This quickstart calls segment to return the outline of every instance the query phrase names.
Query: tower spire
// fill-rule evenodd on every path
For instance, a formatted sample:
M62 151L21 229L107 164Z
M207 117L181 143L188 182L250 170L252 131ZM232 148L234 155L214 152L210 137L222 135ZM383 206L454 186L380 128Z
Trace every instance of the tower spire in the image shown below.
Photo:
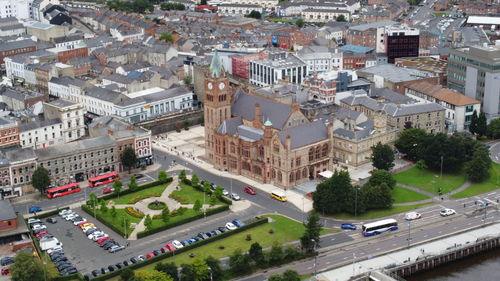
M212 78L217 78L221 77L221 75L223 68L218 52L215 50L210 66L210 71Z

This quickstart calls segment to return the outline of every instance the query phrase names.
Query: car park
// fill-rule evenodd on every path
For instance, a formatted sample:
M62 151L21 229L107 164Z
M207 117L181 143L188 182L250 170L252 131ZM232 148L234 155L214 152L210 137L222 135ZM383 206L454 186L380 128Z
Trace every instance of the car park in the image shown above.
M46 221L53 224L57 223L57 219L55 218L48 218Z
M255 189L249 186L247 186L244 188L244 192L245 192L251 195L256 195L256 193Z
M448 216L456 214L455 210L446 208L446 209L440 211L440 215L443 216Z
M232 222L235 226L240 227L244 226L245 225L242 221L238 219L234 219Z
M346 223L342 224L341 225L341 229L350 230L356 230L357 228L354 224Z
M233 223L229 222L227 223L226 223L225 227L229 230L235 230L237 228Z
M412 211L414 212L409 212L405 214L405 220L411 221L412 220L420 219L421 218L421 214L417 212Z

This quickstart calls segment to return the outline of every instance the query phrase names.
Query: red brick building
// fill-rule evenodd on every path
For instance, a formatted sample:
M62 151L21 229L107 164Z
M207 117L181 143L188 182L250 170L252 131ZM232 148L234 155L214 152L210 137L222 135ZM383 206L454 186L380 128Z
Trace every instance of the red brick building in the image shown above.
M8 200L0 200L0 231L4 231L14 229L18 228L17 227L17 216L13 208Z
M365 68L367 57L366 59L366 54L362 53L358 53L344 52L343 57L343 69L348 70L356 70L360 69Z
M29 39L25 40L17 41L1 43L0 46L0 63L2 70L5 66L4 65L4 58L7 57L25 53L29 53L33 52L37 50L36 43L33 41Z
M58 61L64 63L71 59L79 57L84 57L88 56L89 52L88 51L88 47L79 47L81 48L77 48L64 50L57 52L58 56Z
M16 121L8 120L10 119L0 118L0 147L4 147L11 146L19 144L19 127Z
M249 73L249 66L251 61L264 59L268 57L267 53L263 52L259 53L246 55L237 56L233 56L232 59L232 69L233 73L232 74L237 77L245 79L249 79L250 78Z

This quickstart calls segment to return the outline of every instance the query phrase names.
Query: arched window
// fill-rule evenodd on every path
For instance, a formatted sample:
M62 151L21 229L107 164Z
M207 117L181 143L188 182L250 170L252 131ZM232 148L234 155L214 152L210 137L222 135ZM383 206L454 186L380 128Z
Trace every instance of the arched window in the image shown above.
M312 161L314 158L314 148L310 148L309 151L309 161Z
M300 170L297 170L296 172L295 179L298 180L301 178L301 174Z
M315 153L315 158L318 159L322 156L320 155L321 151L321 147L319 145L317 148L316 146Z
M289 179L290 179L290 182L294 182L294 172L291 172Z
M277 181L281 183L282 181L282 175L281 171L278 171L278 177Z

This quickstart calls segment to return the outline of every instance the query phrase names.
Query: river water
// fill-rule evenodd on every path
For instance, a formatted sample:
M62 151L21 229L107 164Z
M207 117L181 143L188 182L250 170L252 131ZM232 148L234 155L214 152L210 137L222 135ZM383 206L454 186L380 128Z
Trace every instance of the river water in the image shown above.
M500 281L500 250L496 250L492 251L467 258L435 269L431 271L425 272L405 279L408 281Z

